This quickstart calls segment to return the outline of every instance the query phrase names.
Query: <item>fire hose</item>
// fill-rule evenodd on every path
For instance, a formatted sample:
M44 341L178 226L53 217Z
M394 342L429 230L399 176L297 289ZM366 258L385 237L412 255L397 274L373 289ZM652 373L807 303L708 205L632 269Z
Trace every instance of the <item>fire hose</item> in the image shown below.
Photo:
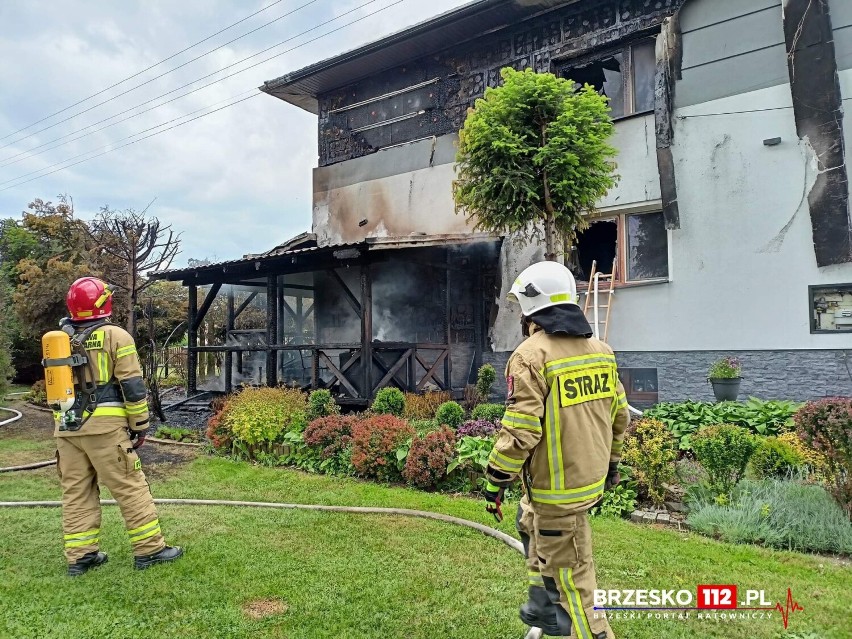
M456 517L433 512L408 509L300 504L291 504L272 502L158 498L153 501L159 505L243 507L299 510L356 514L365 514L401 516L434 520L473 529L501 542L523 555L524 551L522 543L509 535L485 525ZM16 508L61 507L61 501L24 501L20 502L0 502L0 508ZM538 639L542 632L536 628L528 629L525 639ZM117 505L116 500L100 500L101 505Z

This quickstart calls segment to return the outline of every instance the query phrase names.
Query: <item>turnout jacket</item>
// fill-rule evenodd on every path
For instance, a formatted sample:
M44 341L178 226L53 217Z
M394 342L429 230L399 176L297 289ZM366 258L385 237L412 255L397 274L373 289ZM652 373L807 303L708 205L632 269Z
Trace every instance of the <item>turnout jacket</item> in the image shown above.
M602 497L609 464L620 460L624 433L630 420L626 395L618 376L614 353L607 344L594 338L544 330L533 323L531 336L522 343L510 358L506 368L508 399L500 433L489 459L488 480L497 485L507 485L520 475L534 510L541 514L564 515L587 510Z
M73 410L86 421L78 431L60 431L56 413L54 437L69 437L85 435L102 435L123 428L138 432L145 431L149 425L149 415L147 401L147 393L134 340L128 332L114 324L105 324L93 331L84 344L88 361L81 370L87 381L96 383L96 389L93 395L94 402L89 402L90 398L84 396L77 380L75 379L76 401ZM79 330L85 329L85 325L80 325Z

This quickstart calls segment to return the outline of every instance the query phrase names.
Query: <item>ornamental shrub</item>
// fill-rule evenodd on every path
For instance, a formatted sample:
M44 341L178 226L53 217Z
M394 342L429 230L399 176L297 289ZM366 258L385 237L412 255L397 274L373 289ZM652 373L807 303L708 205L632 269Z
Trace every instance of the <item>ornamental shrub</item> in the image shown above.
M757 445L756 438L743 428L729 424L723 424L705 428L692 436L692 446L697 459L708 473L709 485L718 495L729 495L734 486L742 479L749 460Z
M228 399L221 417L223 426L229 430L234 440L248 444L279 441L283 433L292 430L303 430L306 422L305 418L307 403L305 394L296 389L260 387L262 388L247 388Z
M487 421L497 422L501 420L505 412L505 405L497 403L485 403L475 406L471 414L471 418L474 420L489 420Z
M496 379L496 372L494 368L491 364L486 364L480 367L477 375L476 390L479 397L483 400L487 400L490 396L493 385Z
M811 480L829 485L833 479L834 475L832 471L825 455L809 447L800 437L796 432L788 432L782 434L777 437L778 440L787 444L803 459L803 467L807 469Z
M351 467L352 435L352 428L358 419L353 416L331 415L313 420L306 429L303 435L303 442L317 453L322 461L321 466L324 471L332 473L348 473Z
M356 422L352 427L352 464L359 475L384 481L399 479L399 471L397 467L396 450L416 433L408 422L392 415L374 415Z
M340 413L340 407L337 405L329 391L325 389L319 389L311 392L308 398L307 419L313 421L319 418L332 415L336 415Z
M422 420L434 418L436 412L439 406L445 402L451 400L451 393L443 391L432 391L421 394L411 393L404 393L405 402L404 417L409 420Z
M207 439L208 439L216 452L223 455L227 454L231 449L233 441L231 435L230 429L222 422L222 410L215 412L209 419L206 434Z
M457 435L459 438L467 436L472 437L490 437L495 435L501 427L493 421L482 419L465 421L457 430Z
M445 424L454 429L459 427L463 422L465 413L463 408L455 401L447 401L442 404L436 412L435 417L441 424Z
M794 418L799 436L806 445L825 456L829 469L833 475L831 492L848 515L852 518L852 398L830 398L808 403L797 412Z
M767 479L762 481L743 480L721 504L710 495L690 503L689 523L694 531L734 543L757 543L787 550L852 554L852 526L841 509L822 486L791 480Z
M381 389L377 394L371 407L372 412L379 414L388 414L400 417L403 415L405 408L405 397L401 390L389 387Z
M446 477L448 466L455 454L456 436L450 428L444 426L438 431L432 432L423 437L417 436L413 439L402 474L408 483L421 488L430 488Z
M675 475L677 455L677 444L664 423L658 420L645 418L631 424L625 436L622 461L633 468L637 483L645 489L654 504L660 506L665 502L665 484L670 484Z
M760 441L749 462L753 473L757 479L774 478L784 478L790 476L797 469L805 463L804 457L790 444L775 437L769 437Z

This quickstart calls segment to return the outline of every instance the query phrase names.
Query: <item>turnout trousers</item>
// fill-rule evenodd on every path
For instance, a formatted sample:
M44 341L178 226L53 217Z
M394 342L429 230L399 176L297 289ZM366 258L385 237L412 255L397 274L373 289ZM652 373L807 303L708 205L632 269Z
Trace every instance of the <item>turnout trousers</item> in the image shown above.
M118 504L125 522L128 535L136 556L150 555L163 549L165 545L153 499L138 457L124 427L108 433L57 438L57 465L62 492L62 507L65 556L70 565L87 554L98 550L101 519L99 484L106 486Z
M585 639L614 639L614 635L605 617L595 618L594 603L594 591L597 587L592 550L591 529L587 513L583 512L567 515L545 515L534 512L533 519L534 547L544 585L552 601L561 605L571 617L573 626L572 638Z

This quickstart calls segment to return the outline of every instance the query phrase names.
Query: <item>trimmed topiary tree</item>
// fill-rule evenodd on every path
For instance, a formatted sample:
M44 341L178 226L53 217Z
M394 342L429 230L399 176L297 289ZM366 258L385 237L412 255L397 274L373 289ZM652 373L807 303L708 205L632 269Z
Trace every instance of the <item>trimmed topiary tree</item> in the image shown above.
M405 396L402 391L396 388L388 387L378 391L371 407L372 412L379 414L388 414L401 417L405 410Z

